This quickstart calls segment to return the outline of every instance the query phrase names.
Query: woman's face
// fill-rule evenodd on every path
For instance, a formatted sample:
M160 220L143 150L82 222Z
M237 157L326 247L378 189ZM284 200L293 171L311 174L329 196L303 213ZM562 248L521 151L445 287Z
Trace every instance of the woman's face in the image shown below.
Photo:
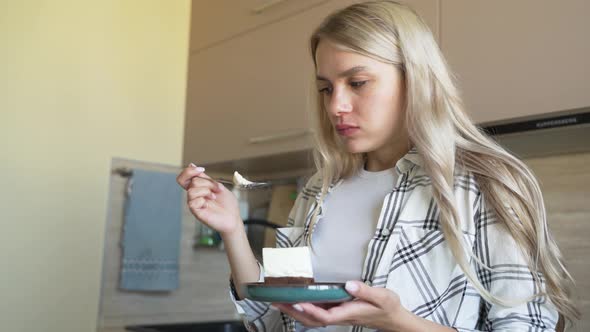
M400 146L406 148L408 144L407 131L405 125L405 91L404 80L399 70L394 66L359 54L341 50L334 44L328 40L321 40L316 51L316 62L317 88L323 100L323 104L338 135L350 153L367 153L388 154L397 152Z

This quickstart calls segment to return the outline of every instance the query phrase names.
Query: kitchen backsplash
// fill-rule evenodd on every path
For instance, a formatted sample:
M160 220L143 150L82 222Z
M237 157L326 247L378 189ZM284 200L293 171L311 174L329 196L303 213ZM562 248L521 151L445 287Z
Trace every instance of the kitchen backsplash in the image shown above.
M525 159L525 161L532 169L540 182L546 206L549 226L565 258L567 267L577 283L577 288L574 294L579 304L582 315L582 319L574 329L569 329L568 332L577 331L590 331L590 271L588 267L590 263L590 212L590 164L590 153L581 153L579 154L568 154Z

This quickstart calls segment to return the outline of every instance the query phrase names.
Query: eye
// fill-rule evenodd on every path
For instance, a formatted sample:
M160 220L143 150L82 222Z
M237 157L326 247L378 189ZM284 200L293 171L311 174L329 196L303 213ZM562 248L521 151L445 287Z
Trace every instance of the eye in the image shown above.
M357 88L362 86L368 81L352 81L351 83L350 81L350 85L355 88Z
M332 93L332 88L328 87L324 87L326 88L319 89L318 92L321 94L328 94L328 95Z

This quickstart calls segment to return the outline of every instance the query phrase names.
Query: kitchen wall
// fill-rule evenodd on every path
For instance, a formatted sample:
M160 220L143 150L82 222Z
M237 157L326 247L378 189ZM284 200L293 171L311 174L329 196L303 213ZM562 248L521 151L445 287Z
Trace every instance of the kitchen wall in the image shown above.
M119 284L122 250L120 246L123 232L125 195L128 179L113 173L110 181L108 214L105 234L104 257L102 276L101 299L98 326L100 331L108 327L120 327L131 325L162 324L166 323L238 320L239 316L229 297L229 277L230 271L225 252L215 247L203 247L193 248L195 237L199 232L199 224L186 205L186 193L183 191L183 199L177 203L183 212L179 262L179 288L169 292L135 292L119 290ZM112 165L113 169L121 167L171 173L177 174L181 171L179 167L115 158Z
M94 1L52 0L1 1L0 4L0 173L0 260L3 264L0 280L1 289L0 316L3 331L23 332L36 331L75 332L94 331L96 327L111 157L116 156L181 166L190 5L189 0L171 1L112 0Z

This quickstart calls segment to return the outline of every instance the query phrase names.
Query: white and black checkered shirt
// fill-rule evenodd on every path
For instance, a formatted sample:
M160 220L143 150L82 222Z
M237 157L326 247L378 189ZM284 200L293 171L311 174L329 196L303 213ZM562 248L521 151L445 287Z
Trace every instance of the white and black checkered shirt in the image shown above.
M399 176L395 188L386 196L374 235L370 241L362 273L362 281L374 287L386 287L399 295L403 306L418 316L461 331L554 331L558 317L556 309L546 297L539 297L514 307L504 307L489 303L482 298L468 280L451 253L440 227L438 209L433 197L430 179L422 170L420 157L413 149L395 165ZM485 288L495 296L507 300L527 299L537 292L532 274L521 252L514 241L486 207L484 198L473 176L469 174L457 172L455 178L455 195L467 248L493 271L481 267L471 258L471 267ZM322 204L320 200L321 179L319 173L311 178L297 199L289 217L288 226L277 230L277 247L304 246L310 233L311 210ZM291 332L305 330L302 325L284 314L269 307L269 303L246 300L236 301L235 294L229 292L250 331L280 331ZM374 331L360 326L351 326L350 331Z

